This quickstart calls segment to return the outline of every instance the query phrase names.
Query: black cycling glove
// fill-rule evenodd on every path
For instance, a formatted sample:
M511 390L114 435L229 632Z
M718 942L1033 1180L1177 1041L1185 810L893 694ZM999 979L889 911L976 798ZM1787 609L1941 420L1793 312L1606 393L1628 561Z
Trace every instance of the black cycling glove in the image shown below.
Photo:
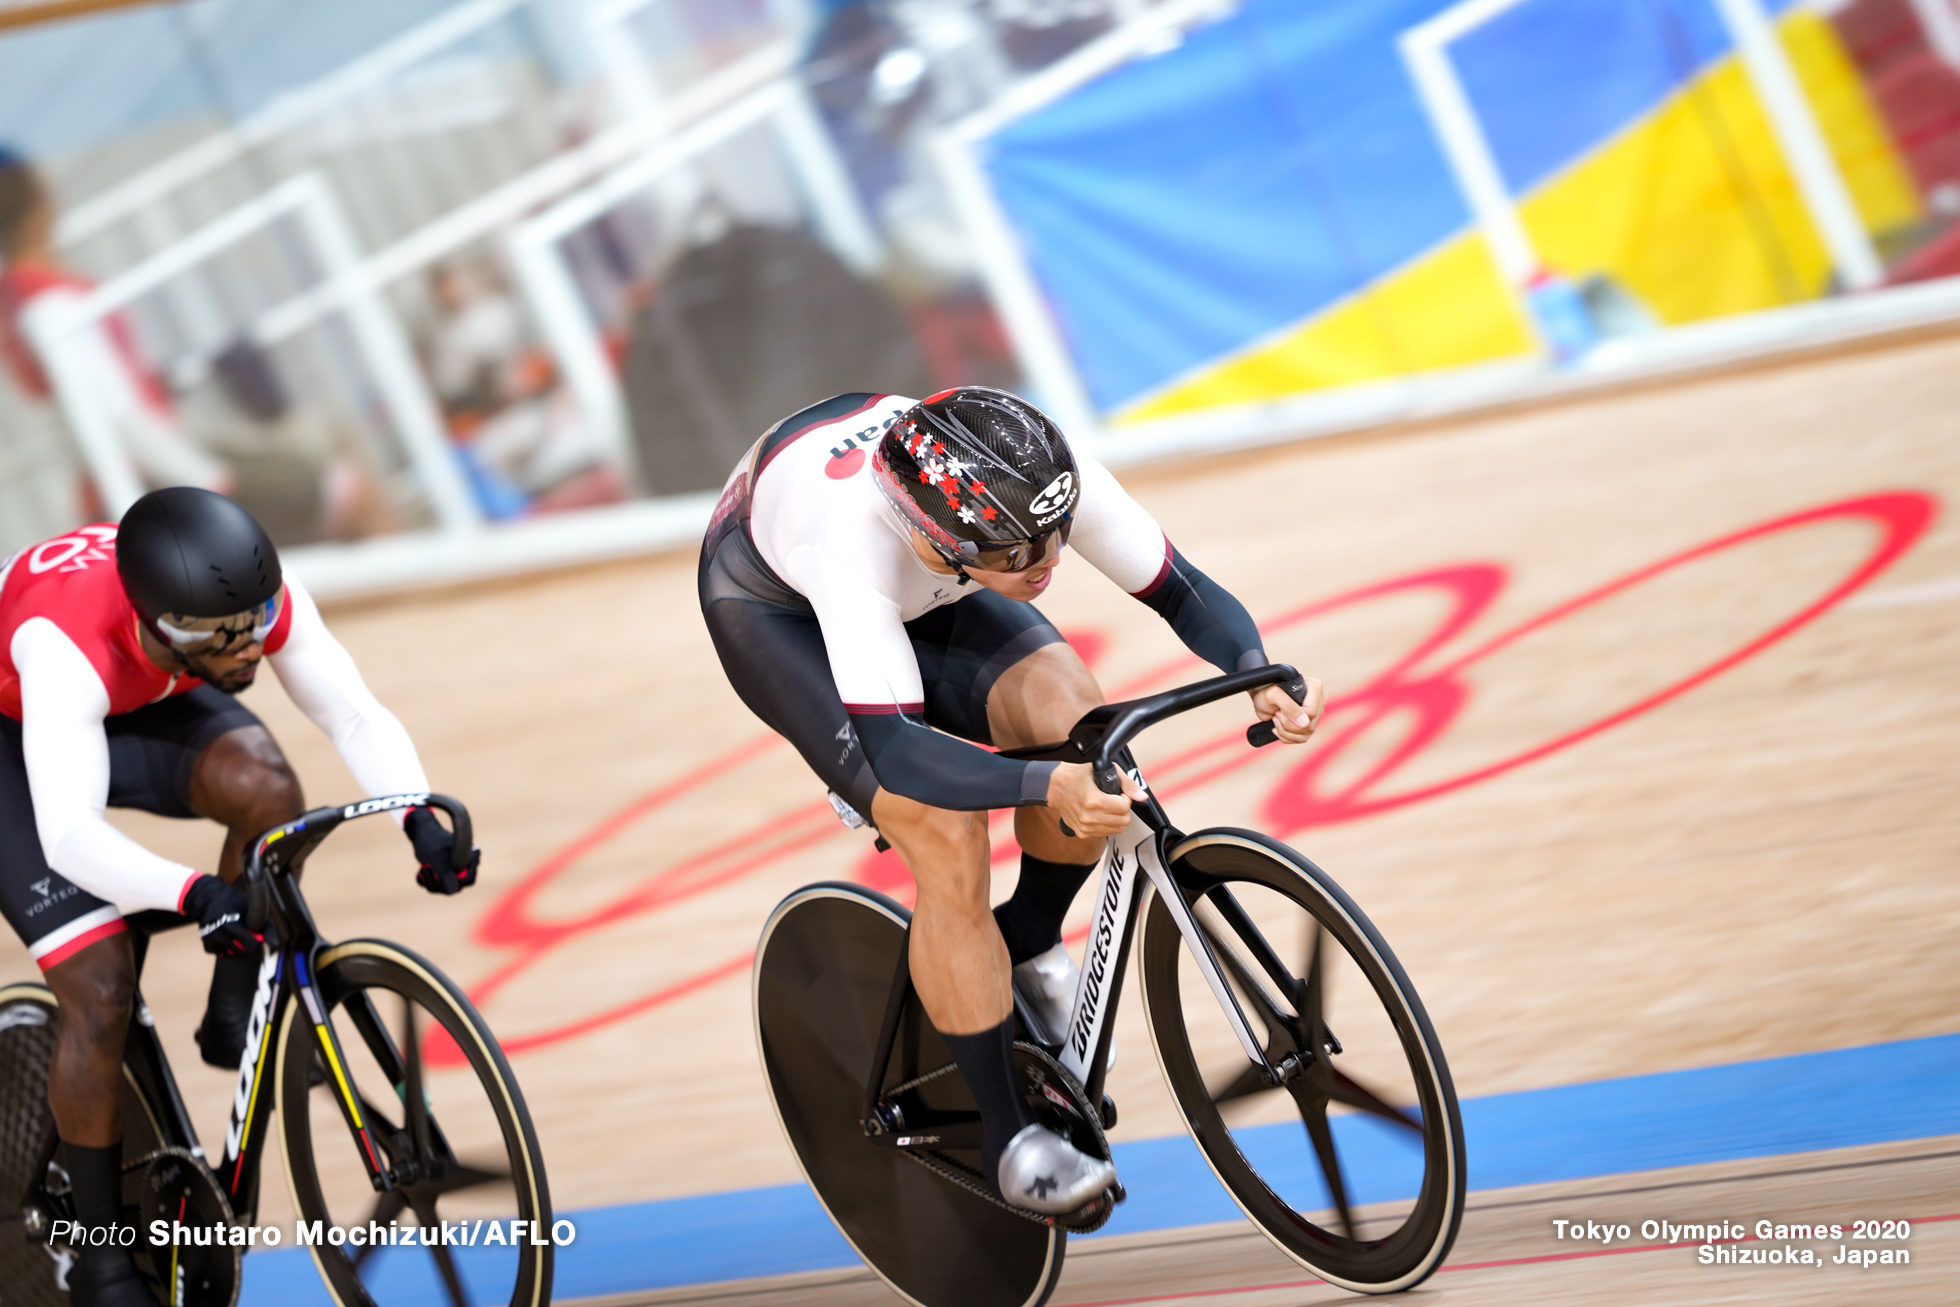
M198 875L182 898L182 914L200 921L199 935L205 951L218 956L243 956L257 951L262 946L262 938L247 929L248 894L244 888L226 883L217 876Z
M431 808L422 806L410 809L404 823L404 829L414 848L419 865L416 881L426 890L434 894L452 895L475 883L481 850L472 847L465 867L459 872L452 867L454 833L437 820Z

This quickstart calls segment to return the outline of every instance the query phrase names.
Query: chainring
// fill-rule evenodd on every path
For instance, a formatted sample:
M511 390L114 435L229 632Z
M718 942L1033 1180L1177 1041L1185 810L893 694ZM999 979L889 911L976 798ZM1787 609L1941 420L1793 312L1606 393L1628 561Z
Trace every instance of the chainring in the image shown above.
M131 1253L163 1307L235 1307L242 1284L243 1247L227 1242L237 1225L233 1211L216 1177L202 1160L181 1148L165 1147L124 1166L124 1200L138 1210L138 1237ZM161 1221L168 1231L180 1227L208 1235L206 1244L165 1242L163 1246L151 1246L152 1223Z
M1079 1151L1101 1160L1110 1160L1112 1155L1104 1130L1101 1112L1091 1108L1082 1086L1062 1064L1038 1045L1017 1041L1014 1045L1017 1066L1028 1108L1036 1121L1064 1136ZM1053 1219L1072 1233L1090 1233L1105 1224L1125 1195L1119 1183L1074 1211Z

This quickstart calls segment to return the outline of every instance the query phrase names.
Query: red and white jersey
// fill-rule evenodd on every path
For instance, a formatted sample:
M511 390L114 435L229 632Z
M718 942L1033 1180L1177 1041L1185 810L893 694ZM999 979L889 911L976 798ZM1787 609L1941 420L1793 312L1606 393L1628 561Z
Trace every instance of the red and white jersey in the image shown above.
M114 562L115 525L98 524L34 545L9 560L0 576L0 713L23 722L21 678L12 653L15 634L24 625L40 617L62 634L88 662L106 699L106 716L120 715L203 684L198 678L167 673L144 654L138 640L136 615L123 590ZM293 605L282 598L281 609L263 647L268 655L281 652L290 633Z
M136 614L123 591L114 560L115 525L96 524L24 549L0 564L0 712L20 722L37 830L49 865L79 887L122 908L176 908L195 871L152 854L116 830L105 819L111 767L103 721L202 685L199 679L159 669L141 650ZM405 728L368 690L346 650L328 633L312 599L295 579L287 577L275 623L264 644L267 660L294 702L331 737L356 779L371 796L427 790L427 779Z
M744 458L725 488L709 537L743 509L756 550L779 578L809 602L819 620L835 685L847 709L919 710L924 697L921 672L903 624L977 590L927 568L911 547L911 530L874 485L870 455L887 427L916 401L904 397L871 394L837 416L824 416L822 405L769 432ZM1069 546L1125 591L1148 595L1169 571L1170 546L1157 521L1128 495L1101 463L1078 448L1073 451L1083 481Z

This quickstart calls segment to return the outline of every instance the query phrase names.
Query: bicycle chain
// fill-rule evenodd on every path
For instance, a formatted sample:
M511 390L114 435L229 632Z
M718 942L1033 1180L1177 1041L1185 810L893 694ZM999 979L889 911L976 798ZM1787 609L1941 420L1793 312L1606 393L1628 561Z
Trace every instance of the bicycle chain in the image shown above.
M1078 1213L1049 1216L1016 1206L1006 1201L987 1184L980 1172L941 1153L924 1150L900 1149L901 1153L931 1172L1001 1209L1045 1228L1061 1227L1072 1233L1089 1233L1101 1228L1112 1217L1115 1205L1114 1195L1106 1193L1097 1200L1103 1202L1099 1215L1082 1224L1069 1220ZM1078 1101L1086 1107L1086 1097L1071 1074L1043 1050L1017 1041L1018 1046L1036 1054L1050 1074L1059 1075ZM886 1091L889 1098L957 1070L956 1062L944 1066ZM1091 1111L1083 1119L1093 1132L1105 1159L1111 1155L1098 1113Z
M957 1062L950 1062L940 1068L917 1077L885 1091L885 1098L894 1098L898 1095L931 1081L952 1073L957 1070Z
M1052 1227L1059 1220L1008 1203L985 1185L977 1172L942 1154L905 1149L902 1154L944 1179L970 1192L1007 1212L1044 1227Z

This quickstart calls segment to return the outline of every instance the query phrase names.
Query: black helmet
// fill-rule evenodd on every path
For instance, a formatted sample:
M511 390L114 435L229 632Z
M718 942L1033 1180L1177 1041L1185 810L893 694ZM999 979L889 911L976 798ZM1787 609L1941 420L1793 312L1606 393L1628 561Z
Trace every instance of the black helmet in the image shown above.
M126 594L146 628L181 649L202 645L221 633L234 636L251 626L262 640L274 618L283 578L276 550L261 525L229 498L205 489L181 486L154 491L137 500L122 517L116 541L116 566ZM242 616L250 621L216 624L211 620Z
M1080 492L1080 472L1065 438L1047 414L1015 395L986 387L968 386L940 392L908 408L879 441L874 458L874 480L901 515L955 565L1016 572L1047 557L1052 536L1065 543Z

